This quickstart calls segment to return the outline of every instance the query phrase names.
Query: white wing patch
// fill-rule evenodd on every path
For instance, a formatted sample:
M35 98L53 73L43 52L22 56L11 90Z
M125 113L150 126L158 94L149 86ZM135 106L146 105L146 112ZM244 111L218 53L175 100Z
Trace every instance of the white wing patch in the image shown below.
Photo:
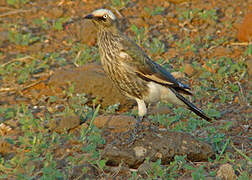
M93 11L92 15L93 13L93 15L99 17L97 16L102 16L106 14L113 20L117 19L116 18L116 17L110 10L106 9L99 9L94 11Z
M121 58L126 58L130 56L126 53L121 51L119 55Z

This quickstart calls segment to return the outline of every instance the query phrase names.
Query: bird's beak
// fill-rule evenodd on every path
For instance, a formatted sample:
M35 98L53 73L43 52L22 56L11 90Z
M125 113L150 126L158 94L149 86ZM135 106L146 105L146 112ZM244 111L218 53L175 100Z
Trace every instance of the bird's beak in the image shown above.
M85 15L84 19L93 19L95 16L92 14L90 14L86 16Z

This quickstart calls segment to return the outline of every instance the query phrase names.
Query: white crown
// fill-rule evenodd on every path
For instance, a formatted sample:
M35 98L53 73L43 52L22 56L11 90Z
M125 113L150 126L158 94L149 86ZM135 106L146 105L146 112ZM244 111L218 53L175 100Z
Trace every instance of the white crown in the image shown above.
M116 18L116 17L110 10L106 9L99 9L94 11L91 13L95 16L102 16L106 14L113 20L117 19Z

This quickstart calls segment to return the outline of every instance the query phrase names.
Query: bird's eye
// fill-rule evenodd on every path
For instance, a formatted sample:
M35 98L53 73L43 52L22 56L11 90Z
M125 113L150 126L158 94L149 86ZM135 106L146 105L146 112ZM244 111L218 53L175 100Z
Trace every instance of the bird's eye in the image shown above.
M106 19L107 18L107 14L103 15L103 18Z

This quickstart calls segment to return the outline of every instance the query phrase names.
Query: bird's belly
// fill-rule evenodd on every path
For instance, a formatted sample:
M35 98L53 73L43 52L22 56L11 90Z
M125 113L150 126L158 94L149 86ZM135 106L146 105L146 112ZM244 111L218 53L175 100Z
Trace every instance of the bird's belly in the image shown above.
M154 82L149 82L147 85L148 89L148 93L146 97L144 99L146 102L151 103L156 103L161 100L161 94L162 86Z
M136 98L143 99L143 97L147 95L148 91L147 82L138 77L137 76L131 69L126 68L123 66L118 65L118 64L110 66L111 65L105 65L104 63L104 69L108 75L115 85L122 93L131 98Z
M159 101L163 101L167 102L180 106L185 106L185 105L182 101L178 99L174 93L167 87L166 87L154 82L149 82L147 86L148 86L149 90L148 92L148 96L145 97L145 101L148 102L153 103L157 103Z

